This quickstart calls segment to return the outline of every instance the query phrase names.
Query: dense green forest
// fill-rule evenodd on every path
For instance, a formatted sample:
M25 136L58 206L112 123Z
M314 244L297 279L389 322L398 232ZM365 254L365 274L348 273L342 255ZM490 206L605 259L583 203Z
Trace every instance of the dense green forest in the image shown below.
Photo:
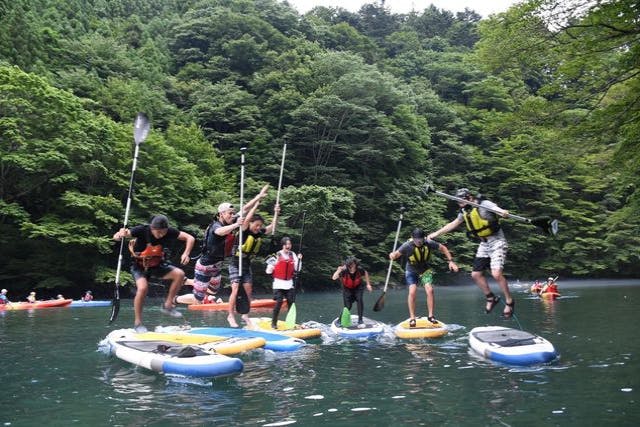
M304 289L331 289L330 274L348 253L360 257L378 283L384 278L401 206L406 208L402 239L417 225L431 231L454 218L456 204L421 190L427 182L447 193L465 185L513 212L528 217L547 215L560 220L560 234L549 237L531 225L507 220L503 222L510 245L507 277L525 279L553 273L565 277L638 277L640 272L640 143L640 3L634 0L600 1L528 0L486 20L471 10L455 14L432 7L407 14L393 14L381 3L366 4L356 14L340 8L319 7L302 16L285 2L267 0L0 0L0 286L9 288L14 299L33 289L61 290L77 298L83 289L112 289L119 246L110 237L122 224L133 155L133 121L137 112L145 111L153 124L150 136L141 146L129 224L144 223L155 213L166 213L172 224L200 239L219 202L239 202L240 148L246 145L245 192L251 198L265 182L273 187L260 210L271 217L283 144L288 143L281 203L282 215L273 243L285 234L293 236L296 251L301 237L305 256ZM476 247L461 230L442 238L467 273ZM256 285L265 290L271 286L258 258ZM402 279L397 265L393 281ZM453 277L442 273L439 282Z

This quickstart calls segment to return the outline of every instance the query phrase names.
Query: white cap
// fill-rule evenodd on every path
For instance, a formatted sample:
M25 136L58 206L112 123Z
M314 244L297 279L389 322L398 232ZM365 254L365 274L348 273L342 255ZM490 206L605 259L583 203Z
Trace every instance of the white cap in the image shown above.
M555 280L551 277L550 277L546 280L551 281Z
M218 207L218 213L222 213L228 211L226 210L234 209L234 206L230 203L224 202L226 203L221 203Z
M6 294L8 292L7 289L2 289L1 292L2 294Z

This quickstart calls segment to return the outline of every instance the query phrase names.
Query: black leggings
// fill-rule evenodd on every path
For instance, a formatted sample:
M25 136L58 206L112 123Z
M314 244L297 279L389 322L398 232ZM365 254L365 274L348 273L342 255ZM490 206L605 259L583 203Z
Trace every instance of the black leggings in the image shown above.
M344 306L349 310L351 310L353 302L357 302L358 319L362 322L363 314L363 295L364 287L362 284L355 288L351 288L343 287L343 302Z
M279 289L274 290L274 300L277 301L273 311L272 318L272 323L276 323L278 319L279 314L282 304L284 298L286 298L288 304L289 310L295 302L296 292L295 287L287 290Z

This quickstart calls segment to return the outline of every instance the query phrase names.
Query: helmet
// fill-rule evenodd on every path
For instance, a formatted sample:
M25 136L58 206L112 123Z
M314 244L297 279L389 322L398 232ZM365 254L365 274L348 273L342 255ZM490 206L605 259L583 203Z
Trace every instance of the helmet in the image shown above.
M424 238L425 236L425 232L420 228L416 228L412 231L411 236L413 238Z
M461 198L466 198L471 195L471 192L466 188L461 188L457 190L455 196Z

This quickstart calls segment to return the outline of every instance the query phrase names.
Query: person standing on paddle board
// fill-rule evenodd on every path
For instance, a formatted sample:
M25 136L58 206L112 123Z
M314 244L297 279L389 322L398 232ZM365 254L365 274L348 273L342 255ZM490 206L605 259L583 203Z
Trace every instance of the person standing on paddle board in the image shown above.
M505 218L509 216L509 212L498 207L495 203L474 195L466 188L460 188L456 193L457 197L479 204L480 208L474 207L463 202L458 202L460 209L457 218L431 234L427 237L432 239L455 229L464 223L469 237L480 241L473 263L472 279L485 295L486 301L485 312L489 314L500 301L500 297L494 295L490 288L484 273L485 269L490 268L491 274L502 290L505 300L505 308L502 315L506 318L511 318L514 313L515 302L510 292L507 280L502 273L505 265L508 246L504 233L500 226L498 215L488 209L497 211L501 217Z
M358 259L354 256L350 256L345 259L345 262L336 269L332 276L332 280L336 280L340 278L343 290L343 304L345 308L350 311L352 307L353 302L356 302L358 315L358 327L364 327L363 316L363 295L365 286L368 291L372 293L372 288L369 277L368 271L361 267Z
M427 298L428 320L434 324L438 323L434 315L435 303L433 285L433 276L434 274L429 261L432 250L438 250L443 253L448 262L448 267L451 271L458 272L458 267L454 261L450 252L446 246L435 241L429 238L425 238L425 232L420 228L415 228L411 234L411 239L401 245L396 251L389 254L390 260L395 260L404 255L407 259L405 270L405 276L406 282L409 287L409 292L407 300L410 320L409 327L416 327L415 305L418 282L424 286Z
M135 226L130 229L122 228L114 234L113 239L119 241L124 238L133 238L129 245L132 256L131 274L134 277L137 291L134 300L134 330L139 331L147 331L142 322L142 312L149 285L148 281L152 277L172 281L165 301L161 307L162 312L173 317L182 317L181 313L174 308L173 303L176 295L183 283L185 275L184 271L169 262L164 256L165 248L179 240L185 242L185 247L181 257L181 262L183 266L190 262L190 254L195 242L194 236L169 226L167 217L163 215L155 215L149 224Z
M296 292L294 284L294 279L295 275L301 268L302 254L297 254L292 251L292 242L290 237L285 236L281 240L282 249L273 256L269 257L267 261L266 273L273 275L273 283L274 299L276 303L273 310L271 328L277 330L277 322L283 299L286 298L289 308L291 308L295 302Z
M274 221L269 225L264 228L264 220L262 216L254 213L259 203L258 203L248 212L243 227L243 242L239 241L240 236L237 234L232 253L233 255L229 264L229 277L231 282L232 290L229 300L229 312L227 320L232 327L237 327L237 322L235 321L236 301L240 285L243 286L249 305L251 301L253 280L252 275L251 261L259 252L262 242L262 237L266 234L270 234L276 222L280 207L276 205L274 209ZM250 326L249 313L244 313L242 318L246 324ZM239 267L241 254L243 262L242 277L240 277L240 272Z

